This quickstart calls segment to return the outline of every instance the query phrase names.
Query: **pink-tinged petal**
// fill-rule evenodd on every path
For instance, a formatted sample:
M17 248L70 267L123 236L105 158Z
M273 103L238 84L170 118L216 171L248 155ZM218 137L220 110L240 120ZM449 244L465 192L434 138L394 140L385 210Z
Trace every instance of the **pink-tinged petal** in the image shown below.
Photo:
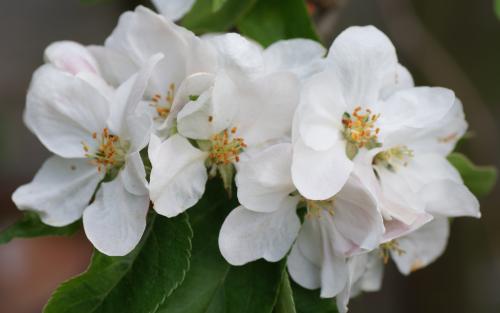
M99 75L100 71L97 62L89 50L84 46L78 43L71 41L59 41L53 43L46 48L44 55L45 62L52 64L56 67L71 74L75 75L82 72L88 72L94 74Z
M378 203L374 197L362 184L355 176L351 176L347 183L340 191L335 198L333 222L335 227L342 236L362 249L367 250L372 250L378 246L385 230L382 217L378 207ZM349 251L341 251L345 254Z
M446 247L449 235L449 223L447 218L436 218L436 219L404 237L398 239L398 246L406 253L400 254L392 252L391 255L401 273L407 275L414 271L427 266L434 261L441 255L442 255Z

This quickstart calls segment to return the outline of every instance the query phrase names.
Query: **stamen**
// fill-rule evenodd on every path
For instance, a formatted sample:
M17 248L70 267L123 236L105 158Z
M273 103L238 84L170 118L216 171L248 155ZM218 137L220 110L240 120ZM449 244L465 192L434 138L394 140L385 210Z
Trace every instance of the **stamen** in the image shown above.
M83 149L87 158L91 159L91 162L96 165L99 172L103 171L107 173L112 169L121 168L125 163L126 154L129 147L128 142L121 141L119 137L109 133L109 128L104 128L99 138L96 132L92 134L92 138L97 141L97 149L91 153L91 148L86 142L82 142Z
M333 217L335 213L334 209L335 205L335 200L336 199L332 198L330 199L317 201L315 200L304 199L307 209L306 218L310 219L313 218L321 218L321 215L323 211L325 211Z
M385 265L389 262L390 253L392 250L400 256L404 255L407 252L405 251L399 247L399 243L395 240L391 240L391 241L384 243L379 246L380 250L380 256L383 260Z
M170 112L171 108L173 104L175 93L175 84L170 84L167 91L167 95L164 98L164 103L162 103L162 95L160 94L156 94L152 97L151 101L150 106L155 107L158 116L157 118L163 120L167 118Z
M385 151L380 152L374 157L373 161L373 165L381 166L391 171L396 171L398 167L403 166L407 166L409 161L413 158L414 155L412 150L407 147L408 146L397 146L392 148Z
M230 131L230 134L227 129L220 133L212 136L211 141L211 148L209 153L209 157L215 164L220 165L226 165L235 162L239 162L240 158L239 157L240 153L244 151L247 146L242 138L232 136L237 132L237 128L233 127Z
M381 114L373 114L370 109L365 109L363 114L362 108L358 106L353 110L352 115L346 112L343 114L342 123L344 126L344 131L343 133L344 137L347 141L346 152L349 158L352 159L356 156L358 150L362 148L371 149L382 146L378 141L378 135L381 129L374 127Z

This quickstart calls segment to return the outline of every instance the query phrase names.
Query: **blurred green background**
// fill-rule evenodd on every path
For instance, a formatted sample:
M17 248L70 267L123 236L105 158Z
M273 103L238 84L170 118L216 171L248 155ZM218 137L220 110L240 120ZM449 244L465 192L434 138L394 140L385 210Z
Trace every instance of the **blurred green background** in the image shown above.
M373 24L387 33L397 48L401 62L411 70L418 85L437 85L453 89L462 100L473 136L460 147L476 164L493 164L500 168L500 21L495 17L492 0L315 0L308 4L324 44L328 46L335 36L348 26ZM109 0L97 5L86 5L77 0L2 0L0 7L0 230L20 216L10 200L10 195L17 186L30 180L43 161L49 154L21 122L25 96L32 73L42 62L43 49L52 41L69 39L88 44L100 44L114 27L120 13L137 5L141 1ZM483 217L479 220L464 218L453 221L451 237L446 253L432 265L407 277L400 275L392 264L387 265L383 288L380 292L362 295L351 302L350 312L415 313L453 312L458 313L500 313L500 201L500 186L491 195L481 200ZM43 238L28 240L16 240L0 248L0 313L29 313L40 312L43 305L59 283L84 270L89 260L91 248L82 233L72 238Z

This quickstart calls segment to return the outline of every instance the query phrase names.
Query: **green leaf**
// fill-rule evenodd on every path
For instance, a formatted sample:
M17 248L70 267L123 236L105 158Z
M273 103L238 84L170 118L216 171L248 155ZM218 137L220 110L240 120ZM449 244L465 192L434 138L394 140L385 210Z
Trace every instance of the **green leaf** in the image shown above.
M152 213L145 233L139 245L128 255L121 257L110 257L95 251L90 265L86 272L62 284L55 292L44 309L44 313L59 313L63 312L80 313L116 313L137 313L154 312L183 280L188 269L191 246L192 231L186 214L170 219Z
M288 274L285 270L281 282L279 294L275 309L275 313L296 313L295 305L293 297L293 293L290 282Z
M339 313L334 299L328 299L320 298L319 290L307 290L292 282L292 287L296 308L296 313Z
M226 31L235 25L238 20L247 12L252 8L256 1L257 0L198 0L194 5L191 10L182 20L182 25L195 32L195 33L218 32Z
M320 40L309 17L304 0L258 0L256 4L250 12L238 23L238 27L242 34L255 40L265 46L267 46L279 40L294 38L306 38L318 41Z
M474 164L464 155L460 153L451 153L448 157L448 159L460 173L465 184L477 197L481 197L485 196L491 192L496 182L497 176L497 171L495 167L489 166L478 166Z
M237 205L235 200L227 200L226 193L219 179L209 181L205 195L199 204L189 210L190 218L194 233L192 256L190 269L183 283L165 302L157 312L162 313L271 313L276 301L282 275L284 271L284 262L274 263L259 261L238 267L231 266L224 260L219 251L218 244L218 236L221 225L228 212Z
M212 0L212 12L217 12L224 4L227 0Z
M500 0L494 0L494 10L496 15L499 20L500 18Z
M15 238L28 238L44 236L70 236L80 229L81 224L79 221L64 227L54 227L44 224L36 213L32 212L26 212L23 217L0 233L0 244L4 244L9 242Z

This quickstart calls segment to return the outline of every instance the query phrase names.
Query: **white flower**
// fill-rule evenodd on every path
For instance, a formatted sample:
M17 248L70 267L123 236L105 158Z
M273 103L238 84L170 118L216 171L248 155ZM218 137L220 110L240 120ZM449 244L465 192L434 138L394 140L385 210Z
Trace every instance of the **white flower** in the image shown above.
M157 55L151 59L147 66L115 90L108 86L101 78L90 71L63 71L50 64L44 65L35 72L28 94L24 121L44 145L55 155L46 161L32 182L17 189L12 199L20 209L38 211L43 222L53 226L63 226L71 223L83 216L83 223L87 236L97 249L109 255L123 255L131 251L139 241L145 228L149 201L145 171L139 151L147 145L151 125L147 116L137 114L136 110L154 66L161 57ZM103 180L93 202L89 204L99 182ZM59 67L76 69L63 62Z
M125 81L155 54L161 53L166 57L158 63L153 73L144 97L143 107L150 111L157 127L163 137L168 136L168 131L173 125L175 116L182 106L189 101L189 96L201 91L189 89L198 85L190 82L192 74L207 72L213 73L217 64L215 49L208 43L204 42L187 29L177 26L171 20L139 5L134 12L127 12L122 15L117 26L112 33L106 40L104 47L95 46L90 48L99 63L103 75L108 82L117 85Z
M211 176L220 174L224 181L226 189L230 190L235 163L239 162L242 152L289 135L293 113L298 101L299 84L293 73L279 72L256 78L250 78L241 73L232 76L223 70L214 77L204 73L203 84L212 85L200 94L194 94L191 100L182 108L177 117L177 128L180 135L175 135L158 145L156 149L150 149L150 157L152 165L150 188L151 199L157 212L168 217L174 216L194 205L202 196L208 176L207 165ZM188 140L195 141L196 149Z
M346 258L351 255L376 248L384 231L382 220L373 197L366 191L357 178L353 176L336 196L330 199L321 201L312 201L304 198L297 192L291 179L291 161L292 157L291 144L281 143L266 148L239 164L236 179L238 190L238 198L242 205L231 212L223 224L219 237L219 246L222 254L229 263L239 265L261 258L271 261L277 261L284 257L297 238L288 260L290 275L302 286L313 289L321 287L323 296L332 297L341 291L347 278ZM302 228L296 211L298 207L306 207L307 211Z
M202 38L212 44L218 52L218 66L230 70L242 71L249 75L255 75L260 76L279 71L286 71L294 73L301 80L305 79L323 69L325 65L324 58L326 50L321 44L315 41L307 39L295 39L281 40L276 42L264 49L259 44L247 39L236 33L230 33L221 35L206 35Z
M441 105L449 108L447 114L441 119L426 125L424 129L410 128L401 128L388 131L385 146L366 153L360 156L363 161L356 164L354 171L366 185L371 187L379 202L382 213L386 221L386 241L399 237L416 229L430 220L432 216L451 217L465 216L480 217L479 203L475 197L464 185L459 173L446 159L447 154L452 151L456 143L466 131L467 126L460 101L452 94L438 101L436 96L435 106ZM403 106L417 97L403 100L399 91L391 98L397 98L399 103ZM429 89L413 88L413 92L429 92ZM410 89L404 95L410 95Z
M327 199L335 195L349 178L360 153L385 146L390 130L406 127L423 128L435 121L443 118L453 104L445 101L453 96L451 91L441 88L402 88L406 81L405 71L398 63L394 47L388 38L374 27L367 27L352 27L346 30L337 37L329 51L326 70L313 76L305 82L299 107L296 114L293 131L294 153L292 168L292 175L294 183L301 194L310 199L319 200Z

